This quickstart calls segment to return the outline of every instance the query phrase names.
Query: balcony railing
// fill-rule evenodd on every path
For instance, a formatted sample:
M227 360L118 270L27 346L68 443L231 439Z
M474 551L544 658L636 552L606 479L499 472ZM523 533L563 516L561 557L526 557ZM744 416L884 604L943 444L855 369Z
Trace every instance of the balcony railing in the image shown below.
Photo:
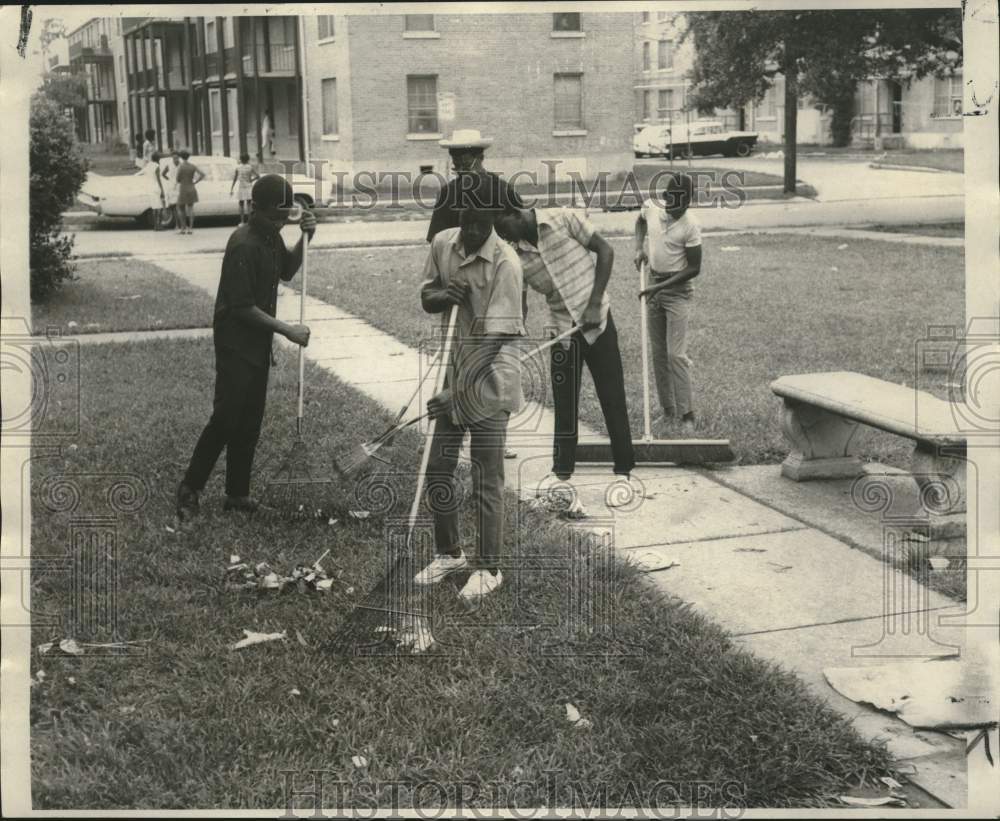
M268 47L258 46L256 51L261 73L276 73L293 74L295 70L296 60L294 45L272 44Z

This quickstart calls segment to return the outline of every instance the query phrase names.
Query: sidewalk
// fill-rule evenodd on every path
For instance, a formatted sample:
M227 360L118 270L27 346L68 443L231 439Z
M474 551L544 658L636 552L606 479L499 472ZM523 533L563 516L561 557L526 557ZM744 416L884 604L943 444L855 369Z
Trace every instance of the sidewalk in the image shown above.
M865 738L886 741L894 758L912 763L917 773L909 778L946 806L966 806L966 761L963 741L944 733L918 732L895 717L841 697L824 681L823 668L883 664L908 655L910 662L965 650L965 632L940 617L961 614L965 609L869 555L807 524L795 511L760 503L738 489L773 467L727 468L716 478L710 470L644 466L634 473L644 488L644 498L625 508L608 508L604 496L612 476L608 468L591 466L574 476L591 517L573 525L609 536L608 544L623 560L640 565L663 594L684 599L734 635L734 640L755 654L796 672L817 694L850 719ZM419 353L335 306L308 297L305 316L313 329L306 355L312 361L395 412L412 393L420 368ZM507 486L525 500L550 466L552 415L534 403L511 420L510 446L520 454L507 464ZM215 253L156 258L156 262L194 285L215 294L221 257ZM291 321L298 316L298 294L282 287L278 315ZM597 435L581 426L582 438Z
M843 200L820 202L806 199L764 200L737 208L699 208L694 210L704 231L746 231L818 226L833 227L956 221L964 220L964 197L953 195L919 197ZM75 240L75 254L78 258L149 255L152 247L160 253L222 252L234 226L197 228L191 236L181 236L172 231L160 232L138 229L115 229L71 232ZM424 244L429 220L418 220L365 222L362 215L357 221L319 224L313 243L314 248L358 247ZM592 211L589 215L596 228L607 236L630 236L634 232L635 211L612 212ZM290 237L295 229L289 226L284 232Z

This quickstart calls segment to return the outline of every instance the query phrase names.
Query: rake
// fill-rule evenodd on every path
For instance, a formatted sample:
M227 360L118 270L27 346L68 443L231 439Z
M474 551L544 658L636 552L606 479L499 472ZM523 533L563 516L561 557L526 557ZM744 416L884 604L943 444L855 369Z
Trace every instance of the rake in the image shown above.
M333 480L332 476L314 468L310 452L303 437L305 370L305 348L299 345L298 356L297 413L296 420L295 439L289 452L276 471L268 481L268 488L290 488L330 484ZM303 325L305 321L305 303L307 291L309 235L303 232L303 248L300 299L299 324Z
M337 653L358 654L364 647L377 652L379 649L397 652L395 641L389 641L394 634L399 634L398 625L406 621L418 624L422 634L429 637L425 614L405 611L402 604L413 601L412 582L415 570L412 540L421 502L436 424L433 418L428 428L417 476L417 483L407 522L405 543L383 578L347 618L331 643L331 649ZM440 362L435 381L434 396L442 390L451 351L459 306L452 305L444 344L440 353ZM401 429L426 418L425 414L395 427ZM377 630L381 631L383 641L379 643L372 642Z
M376 437L354 447L348 456L339 462L335 462L335 466L341 478L350 478L355 476L373 460L388 463L377 455L380 449L391 444L396 435L405 429L427 418L429 414L425 413L404 422L401 421L419 392L431 370L428 369L407 402L399 412L389 427ZM573 327L519 357L518 363L522 363L551 347L575 333L579 328ZM441 352L430 363L434 364Z
M729 440L694 439L690 440L653 440L651 429L648 347L647 310L647 299L644 294L640 299L640 323L642 358L644 430L642 439L633 442L636 463L652 464L693 464L731 462L735 458ZM582 463L613 463L610 440L580 440L577 447L577 462ZM645 289L647 263L639 270L640 292Z

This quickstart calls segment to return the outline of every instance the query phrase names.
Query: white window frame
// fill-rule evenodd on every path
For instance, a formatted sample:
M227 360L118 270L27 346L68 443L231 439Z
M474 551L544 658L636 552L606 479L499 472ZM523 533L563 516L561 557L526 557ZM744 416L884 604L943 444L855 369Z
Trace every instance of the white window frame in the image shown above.
M440 139L440 114L438 109L437 96L438 75L422 74L406 75L407 122L407 139ZM434 129L427 132L410 130L411 118L411 110L412 106L410 80L434 80Z
M657 71L669 71L673 69L673 42L666 38L662 38L657 41ZM663 61L663 55L665 51L670 59ZM664 61L667 64L663 65Z
M584 38L586 35L583 24L583 15L579 12L555 12L552 17L552 29L550 33L550 38L561 39L575 39ZM562 30L556 28L556 17L560 14L576 14L578 26L576 29Z
M335 15L319 15L317 18L317 29L318 43L322 44L334 42L336 38ZM329 34L323 35L320 21L329 20Z
M934 79L934 97L932 113L932 119L958 119L963 116L964 100L964 80L963 73L959 71L949 76ZM943 109L939 108L939 99L944 99L946 103ZM944 93L940 93L941 85L947 83L947 87ZM956 113L956 102L958 111Z
M438 39L442 36L436 28L436 21L434 15L403 15L403 26L402 37L405 39ZM408 26L410 18L423 17L430 17L430 28L419 29L417 28L410 29Z
M585 136L587 132L584 114L584 105L583 72L556 72L553 76L553 136ZM573 78L577 80L579 92L579 118L575 124L560 123L557 118L557 106L556 87L560 79L568 79Z

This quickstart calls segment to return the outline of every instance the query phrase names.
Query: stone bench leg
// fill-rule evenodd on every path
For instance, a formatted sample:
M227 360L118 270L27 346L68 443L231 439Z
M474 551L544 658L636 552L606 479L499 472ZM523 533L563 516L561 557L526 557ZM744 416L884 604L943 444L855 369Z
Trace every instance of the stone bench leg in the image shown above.
M917 442L911 458L911 473L919 488L921 505L931 517L932 534L938 538L962 538L966 533L967 484L965 451L963 447L939 448Z
M782 464L781 475L796 481L825 478L846 478L858 476L862 471L862 464L859 458L852 453L852 442L860 424L811 405L784 399L783 418L783 432L794 449Z

